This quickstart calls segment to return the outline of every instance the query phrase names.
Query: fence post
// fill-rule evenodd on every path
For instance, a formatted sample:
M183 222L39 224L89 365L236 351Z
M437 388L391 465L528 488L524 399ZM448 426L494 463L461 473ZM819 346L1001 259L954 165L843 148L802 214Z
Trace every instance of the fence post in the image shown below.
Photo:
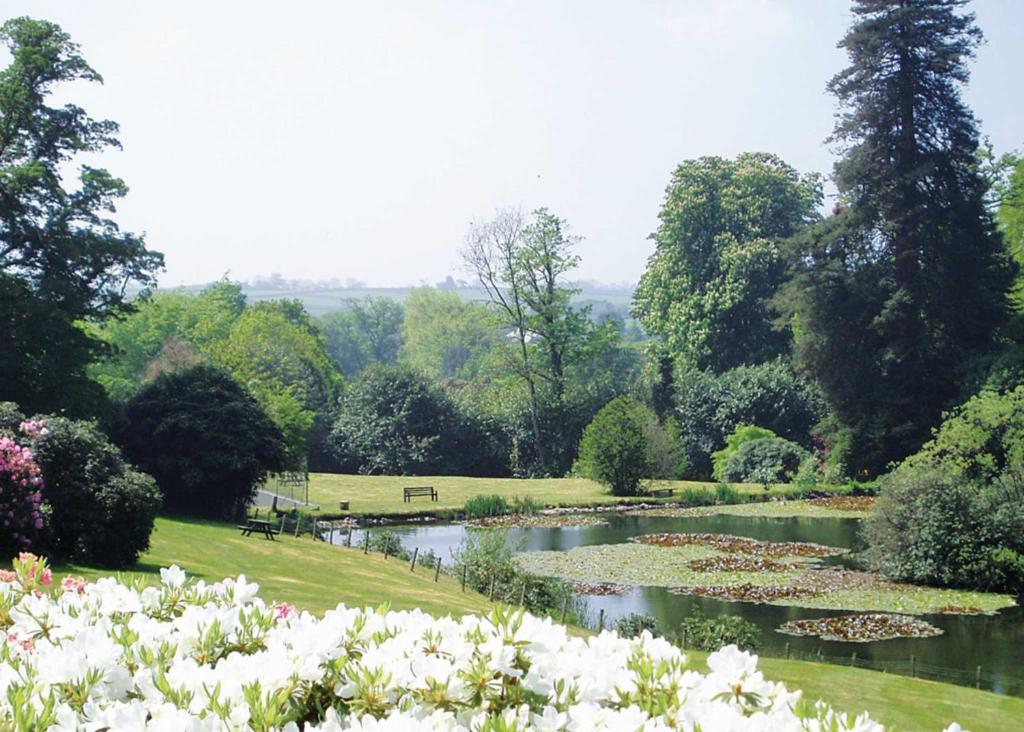
M979 689L981 688L982 667L979 665L976 669L976 688Z
M412 559L410 566L410 572L414 572L416 564L418 553L418 547L415 547Z
M386 534L384 544L384 559L387 560L390 547L390 535Z
M569 600L569 596L570 595L566 594L563 601L560 618L560 624L564 625L566 616L567 608Z
M467 565L463 565L462 571L461 584L461 592L465 592L466 587L467 573Z
M364 537L364 554L368 554L369 550L370 541L371 533L368 528Z
M441 567L441 558L437 557L435 570L434 577L434 583L438 582L439 578L439 575Z
M687 645L687 630L685 627L682 629L681 642L680 648L685 649Z
M347 541L347 546L350 547L352 546L353 525L350 520Z
M605 612L602 607L599 612L598 627L598 633L602 632L604 628L604 616Z
M916 679L916 656L911 654L911 676Z
M786 660L790 659L790 644L791 643L787 642L785 644L784 657Z
M856 666L857 659L857 655L856 652L852 652L851 662L851 666Z

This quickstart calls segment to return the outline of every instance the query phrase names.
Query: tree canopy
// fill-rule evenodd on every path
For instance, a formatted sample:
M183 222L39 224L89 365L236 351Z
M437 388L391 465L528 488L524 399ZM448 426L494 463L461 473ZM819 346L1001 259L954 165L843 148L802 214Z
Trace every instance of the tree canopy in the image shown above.
M723 371L741 365L769 360L788 351L789 335L775 328L768 303L784 279L786 269L779 243L818 217L816 209L822 197L820 177L800 174L775 155L764 153L745 153L732 160L711 156L682 162L673 173L659 217L662 223L651 237L656 247L635 292L634 311L646 330L687 366Z

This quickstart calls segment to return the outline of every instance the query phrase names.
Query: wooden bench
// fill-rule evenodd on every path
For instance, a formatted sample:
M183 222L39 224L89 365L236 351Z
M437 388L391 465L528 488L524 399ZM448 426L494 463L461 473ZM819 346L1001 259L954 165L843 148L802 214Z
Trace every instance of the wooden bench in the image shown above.
M419 486L415 487L407 487L403 488L403 502L410 502L411 497L420 496L430 496L432 501L437 501L438 495L436 490L431 486Z
M254 532L263 534L266 539L274 540L274 532L272 523L268 521L250 518L245 525L237 525L243 536L251 536Z
M652 497L669 497L674 495L674 489L670 488L664 488L662 489L657 489L649 491L649 495Z

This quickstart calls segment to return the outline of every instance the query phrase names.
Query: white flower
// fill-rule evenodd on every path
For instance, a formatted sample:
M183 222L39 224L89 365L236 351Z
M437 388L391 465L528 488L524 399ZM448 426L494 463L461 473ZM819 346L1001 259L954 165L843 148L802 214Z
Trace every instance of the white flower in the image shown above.
M161 582L168 587L175 589L179 589L184 585L186 578L186 574L181 568L176 565L169 567L160 569Z

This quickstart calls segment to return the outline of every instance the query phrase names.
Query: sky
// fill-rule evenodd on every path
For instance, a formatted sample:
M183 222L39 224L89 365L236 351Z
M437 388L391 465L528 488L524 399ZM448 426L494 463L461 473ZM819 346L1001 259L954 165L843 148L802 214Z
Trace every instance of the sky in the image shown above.
M122 148L82 161L106 167L131 187L116 216L126 230L145 233L149 245L167 257L161 287L209 282L226 274L239 281L277 272L289 279L356 279L379 287L435 282L450 274L467 278L458 255L471 222L487 220L499 207L550 208L581 237L579 278L612 283L635 282L644 270L669 174L680 161L705 155L733 156L744 151L773 151L800 171L830 172L836 151L828 144L835 106L824 85L846 62L836 45L852 19L847 0L550 0L259 2L177 0L172 3L97 0L89 2L4 0L2 14L47 19L62 25L106 83L65 85L54 97L120 123ZM998 153L1024 147L1024 111L1019 86L1024 59L1024 0L976 0L970 6L987 38L977 55L966 97Z

